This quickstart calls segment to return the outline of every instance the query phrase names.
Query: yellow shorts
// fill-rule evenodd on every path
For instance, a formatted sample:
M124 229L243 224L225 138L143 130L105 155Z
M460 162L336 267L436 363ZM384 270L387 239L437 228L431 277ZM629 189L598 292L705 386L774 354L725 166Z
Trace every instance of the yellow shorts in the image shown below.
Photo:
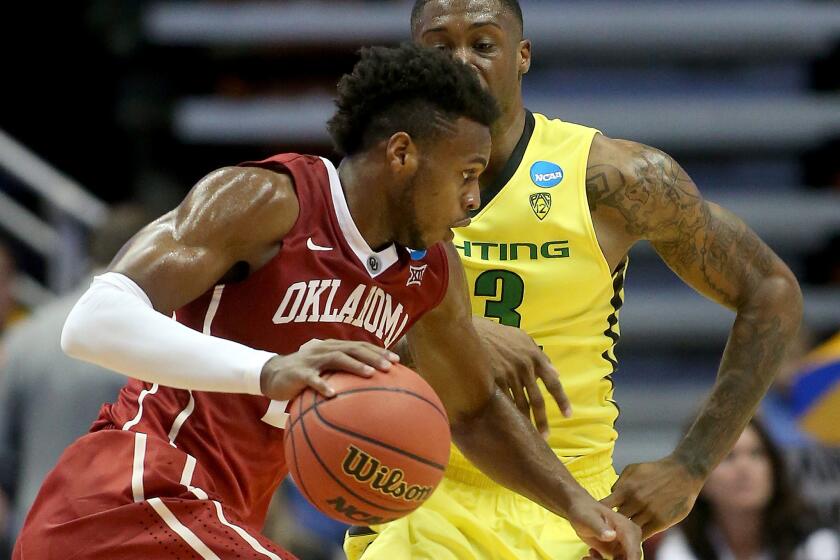
M449 470L439 487L421 508L404 518L380 526L352 528L345 538L344 549L349 560L393 560L416 559L443 560L543 560L583 558L588 552L588 547L580 541L568 522L521 496L492 483L486 477L469 472ZM579 482L598 500L608 496L617 477L612 465L610 452L573 460L566 465Z

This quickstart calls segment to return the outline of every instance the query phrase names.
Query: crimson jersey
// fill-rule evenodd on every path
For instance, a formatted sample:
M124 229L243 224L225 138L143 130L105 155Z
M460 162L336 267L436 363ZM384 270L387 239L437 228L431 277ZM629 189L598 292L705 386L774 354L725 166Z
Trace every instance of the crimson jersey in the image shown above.
M366 341L386 348L395 343L424 313L439 304L448 286L448 271L445 253L440 245L416 252L393 245L376 252L367 245L351 218L335 168L325 159L294 154L285 154L249 164L287 173L293 178L301 213L276 256L242 282L219 285L177 311L175 319L194 330L279 354L290 354L311 339L340 339ZM104 406L92 431L110 428L136 431L165 440L195 459L193 480L200 480L211 499L219 500L251 526L262 527L271 496L287 472L282 441L286 404L259 396L180 390L130 379L115 403ZM147 455L145 469L150 475L156 467Z

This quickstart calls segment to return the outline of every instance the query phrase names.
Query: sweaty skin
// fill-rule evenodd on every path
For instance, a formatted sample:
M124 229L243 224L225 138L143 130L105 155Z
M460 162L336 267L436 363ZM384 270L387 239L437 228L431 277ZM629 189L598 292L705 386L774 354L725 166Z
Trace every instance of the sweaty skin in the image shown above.
M456 254L450 250L448 258L450 284L441 304L420 319L407 336L419 371L440 396L450 419L453 439L470 459L497 481L569 520L583 540L601 552L637 560L641 533L633 523L591 498L578 484L535 430L495 385L481 351L481 344L472 322L463 269ZM127 275L143 289L156 310L168 315L207 291L234 271L255 271L275 255L298 217L299 205L290 176L263 169L230 167L217 170L200 180L180 206L143 229L118 255L109 270ZM399 241L408 212L397 204L401 188L416 187L415 197L431 199L411 206L426 243L443 241L452 226L478 205L478 178L490 154L490 131L462 118L454 135L435 143L434 152L425 155L437 165L425 168L427 175L421 184L413 180L422 164L423 152L406 133L397 133L371 149L343 160L339 173L349 207L360 232L372 248ZM374 367L386 371L396 356L371 344L329 340L309 343L293 354L271 358L262 369L261 388L267 397L286 401L308 385L329 396L332 389L318 376L323 369L342 369L368 376Z
M703 199L695 184L671 157L656 149L634 142L597 135L592 144L587 167L587 196L597 238L611 270L616 269L636 242L647 239L668 266L695 290L737 313L711 394L700 411L692 427L671 455L661 460L627 467L604 502L641 525L645 538L682 520L691 508L706 477L733 446L777 372L785 350L799 328L802 312L802 297L796 279L786 265L735 215ZM531 46L515 16L496 0L429 0L411 26L414 41L446 50L473 67L500 105L504 114L492 128L493 149L487 171L481 178L482 187L493 183L523 132L525 119L520 82L531 66ZM504 335L484 332L482 338L504 340ZM517 352L534 355L533 348L521 344Z

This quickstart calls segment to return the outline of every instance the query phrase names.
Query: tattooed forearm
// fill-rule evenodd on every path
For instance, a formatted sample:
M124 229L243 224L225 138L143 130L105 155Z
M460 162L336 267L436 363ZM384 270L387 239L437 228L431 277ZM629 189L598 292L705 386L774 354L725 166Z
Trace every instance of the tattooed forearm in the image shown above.
M721 364L716 384L693 426L675 454L694 474L705 474L727 453L743 429L775 375L786 347L797 330L801 316L801 296L795 279L788 269L748 226L731 213L703 199L697 188L682 168L669 156L655 149L629 142L610 141L614 147L607 157L591 160L587 174L587 195L592 213L620 226L632 240L647 239L673 271L702 294L738 312Z
M780 316L769 319L740 314L735 322L721 364L718 378L709 397L703 406L695 422L673 454L694 476L705 477L732 447L756 409L761 397L767 391L780 362L791 331L790 325L784 325Z

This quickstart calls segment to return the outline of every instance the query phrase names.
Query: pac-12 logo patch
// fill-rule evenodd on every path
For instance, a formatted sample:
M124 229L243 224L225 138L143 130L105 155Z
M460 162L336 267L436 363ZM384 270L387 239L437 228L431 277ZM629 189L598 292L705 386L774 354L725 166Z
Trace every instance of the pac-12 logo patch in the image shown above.
M545 191L541 193L534 193L529 196L529 201L532 209L536 216L541 220L545 218L549 212L551 207L551 195Z
M559 184L563 179L564 173L561 167L553 162L541 161L537 161L530 167L530 176L534 184L543 188L550 188Z

